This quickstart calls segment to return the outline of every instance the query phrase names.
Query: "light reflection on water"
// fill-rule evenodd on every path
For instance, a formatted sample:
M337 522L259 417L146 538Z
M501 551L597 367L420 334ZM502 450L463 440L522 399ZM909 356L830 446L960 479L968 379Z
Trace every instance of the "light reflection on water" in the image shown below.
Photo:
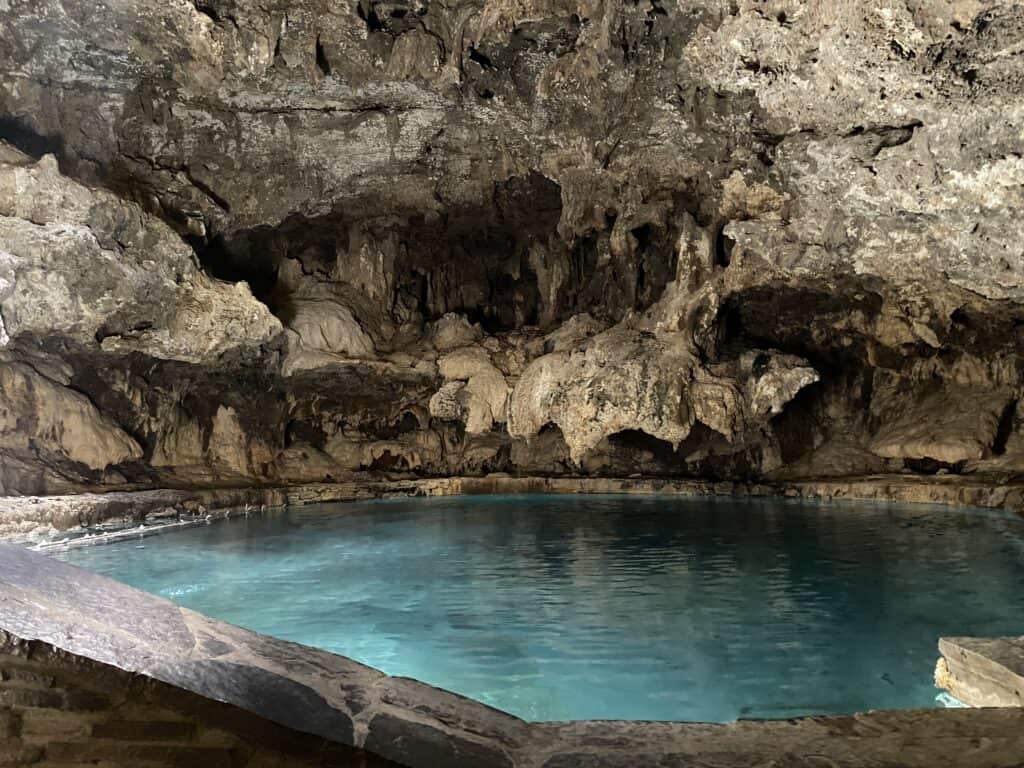
M1024 634L1024 521L1000 513L866 503L823 504L788 501L625 496L502 496L376 501L306 507L278 514L227 521L131 542L68 551L60 557L173 600L194 610L268 634L332 650L397 675L409 676L473 697L531 720L609 718L717 721L936 705L932 676L938 636Z

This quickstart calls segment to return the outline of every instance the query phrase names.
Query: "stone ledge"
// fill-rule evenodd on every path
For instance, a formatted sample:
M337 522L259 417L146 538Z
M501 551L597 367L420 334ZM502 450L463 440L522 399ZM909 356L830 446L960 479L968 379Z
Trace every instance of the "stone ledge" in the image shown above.
M187 490L169 489L39 497L0 497L0 540L43 541L60 532L119 519L127 526L137 525L148 516L172 508L184 512L224 516L254 509L400 496L437 496L467 494L545 493L618 493L843 499L985 507L1024 512L1024 483L1006 484L962 476L928 477L891 475L778 482L750 482L636 478L552 477L492 476L389 480L364 477L344 482L277 487L222 488Z
M0 702L0 765L21 768L94 764L110 768L137 768L141 765L171 768L268 768L315 768L319 766L360 766L364 768L395 768L395 764L357 749L291 730L254 714L82 656L74 655L38 640L29 641L0 630L0 693L12 692L45 694L49 697ZM68 708L67 700L89 701L89 707Z
M713 765L722 768L756 765L799 766L826 764L835 767L967 765L980 768L1017 765L1024 754L1024 708L880 711L848 717L811 717L780 721L741 721L729 724L618 722L529 723L469 699L415 681L392 677L344 657L254 633L189 611L160 598L16 546L0 544L0 628L18 642L40 643L84 665L99 664L214 702L220 702L295 731L362 752L372 766L375 756L414 768L539 768L673 766Z
M941 638L939 642L940 658L936 671L936 684L965 704L976 707L1024 706L1024 636L996 638L973 638L969 637Z

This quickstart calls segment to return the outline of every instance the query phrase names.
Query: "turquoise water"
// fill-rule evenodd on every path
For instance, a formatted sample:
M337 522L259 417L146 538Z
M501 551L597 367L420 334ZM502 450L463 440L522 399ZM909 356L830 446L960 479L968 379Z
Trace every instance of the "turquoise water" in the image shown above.
M938 636L1024 634L1024 522L1011 516L977 511L846 503L830 505L784 501L605 496L503 496L378 501L305 507L284 513L234 520L122 543L72 550L58 556L216 617L268 634L335 651L394 674L422 679L532 720L602 718L729 721L742 717L778 718L813 713L848 713L870 709L937 706L932 679Z

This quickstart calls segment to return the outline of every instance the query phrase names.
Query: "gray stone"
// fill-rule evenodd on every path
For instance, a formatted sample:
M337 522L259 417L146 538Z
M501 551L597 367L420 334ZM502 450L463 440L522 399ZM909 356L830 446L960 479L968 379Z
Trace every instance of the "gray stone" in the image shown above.
M226 702L293 729L342 743L352 744L354 740L352 718L345 712L339 711L308 685L251 664L226 662L214 659L188 660L175 659L165 663L156 662L146 671L155 678L203 695L214 700Z
M439 768L501 768L514 765L510 757L494 744L469 739L461 733L435 727L389 714L379 714L371 720L364 746L367 750L402 764L432 766Z
M1021 43L1021 6L928 0L912 3L719 2L482 0L479 4L291 1L285 3L42 0L0 8L0 305L0 494L337 482L354 478L510 474L804 479L894 473L973 475L996 487L1024 469L1021 353L1024 300L1020 78L1006 55Z
M955 638L941 638L939 642L940 657L936 670L936 685L945 689L957 699L966 704L977 707L1006 706L1024 707L1024 636L1020 637L982 638L959 637Z

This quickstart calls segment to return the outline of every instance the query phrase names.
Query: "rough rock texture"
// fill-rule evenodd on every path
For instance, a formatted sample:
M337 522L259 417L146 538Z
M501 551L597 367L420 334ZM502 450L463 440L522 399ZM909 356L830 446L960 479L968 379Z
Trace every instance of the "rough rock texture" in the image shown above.
M1024 636L991 638L941 638L939 643L940 657L936 665L935 678L936 686L945 689L960 701L973 707L1024 706Z
M336 768L346 766L373 768L400 768L398 764L328 740L281 727L270 720L163 683L68 653L42 642L24 642L0 630L0 732L4 737L2 753L6 766L49 768L64 765L101 765L107 768L268 768Z
M390 480L364 475L347 482L249 486L232 488L200 487L37 496L10 496L0 499L0 540L42 548L91 545L98 540L113 541L198 525L222 518L246 516L257 510L366 499L462 495L527 494L608 494L706 496L740 496L914 503L922 505L921 514L931 514L938 505L1024 510L1024 482L993 485L978 475L899 475L784 481L712 481L700 479L519 476L493 474L480 477L413 478Z
M360 472L429 476L513 473L671 476L755 480L903 472L969 474L1003 483L1024 470L1024 414L1021 403L1024 333L1024 141L1024 5L970 0L871 0L867 2L595 0L271 0L0 0L0 444L0 492L23 494L169 486L333 482Z

